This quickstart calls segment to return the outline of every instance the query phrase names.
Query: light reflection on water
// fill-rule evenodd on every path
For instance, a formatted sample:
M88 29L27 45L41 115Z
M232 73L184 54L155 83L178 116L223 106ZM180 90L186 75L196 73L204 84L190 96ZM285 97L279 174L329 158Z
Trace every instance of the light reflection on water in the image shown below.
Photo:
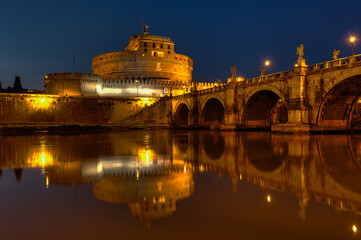
M358 237L357 228L361 222L361 135L319 135L315 136L301 135L277 135L259 132L255 133L194 131L173 132L156 130L64 136L51 135L37 136L0 136L0 205L4 210L0 218L1 230L7 235L19 240L26 233L35 238L38 234L38 230L31 228L24 222L18 226L22 231L15 231L12 217L41 221L40 217L59 219L44 223L48 231L55 232L60 221L64 230L53 238L74 239L85 236L96 239L100 236L111 239L116 238L119 224L126 228L121 231L124 236L145 236L152 234L165 237L182 238L186 236L209 236L217 235L255 239L274 238L303 239L315 235L332 239L344 239ZM183 229L181 234L173 235L179 227ZM139 219L142 224L130 218L129 209L132 217ZM75 218L78 223L74 229L72 222Z

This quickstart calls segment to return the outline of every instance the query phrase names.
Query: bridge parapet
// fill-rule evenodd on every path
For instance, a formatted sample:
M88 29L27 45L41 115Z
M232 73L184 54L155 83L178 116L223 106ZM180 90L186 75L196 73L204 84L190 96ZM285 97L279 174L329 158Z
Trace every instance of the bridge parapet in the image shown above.
M293 76L294 74L294 70L290 70L288 71L280 72L262 76L255 77L250 79L247 79L243 81L237 82L237 85L240 86L247 86L260 83L267 83L272 82L276 80L279 81L279 80L288 78Z
M312 74L313 73L315 73L320 70L327 69L336 68L342 66L346 66L349 64L357 62L361 62L361 54L358 55L350 56L349 57L341 58L334 60L316 64L312 65L308 67L308 72Z
M182 95L173 96L172 99L177 100L186 99L184 98L189 98L193 95L191 93L187 93Z
M198 94L201 95L214 93L219 92L225 91L227 88L228 84L226 85L215 86L215 87L202 90L198 91Z
M198 90L197 93L199 95L203 95L215 93L220 92L226 91L227 89L228 84L221 84L223 85L214 86L211 88L204 89L202 90ZM189 98L193 95L191 93L187 93L185 94L174 96L173 97L174 100L179 100L187 98Z

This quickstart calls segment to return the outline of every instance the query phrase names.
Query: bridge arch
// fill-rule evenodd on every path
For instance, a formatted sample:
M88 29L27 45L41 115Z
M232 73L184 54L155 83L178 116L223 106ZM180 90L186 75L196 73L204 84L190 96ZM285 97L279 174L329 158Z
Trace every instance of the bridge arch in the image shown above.
M343 136L335 135L328 135L327 137L323 136L319 136L317 139L317 148L320 159L325 169L332 180L340 185L345 189L360 194L361 192L361 186L359 183L361 180L361 168L360 157L361 153L359 147L361 143L361 137L358 135L341 135ZM342 160L342 164L340 164L340 160Z
M285 102L285 98L281 92L274 88L269 88L267 89L257 89L250 92L246 95L245 102L246 103L243 111L242 122L245 126L254 127L264 127L268 128L271 124L280 123L286 123L288 120L288 111Z
M352 118L352 114L357 102L361 95L361 74L359 75L349 76L340 80L336 78L329 80L327 85L324 88L328 90L321 101L318 109L317 120L317 126L329 128L336 128L342 130L344 130L350 127L350 123Z
M282 167L288 158L288 142L283 139L273 135L269 133L255 132L253 133L248 133L243 135L242 143L243 145L244 153L249 163L259 171L264 172L270 173L282 168Z
M226 148L226 143L224 135L217 131L205 131L201 133L200 138L202 146L202 148L209 159L214 160L219 160L225 154Z
M189 123L189 116L190 108L188 104L184 101L182 101L178 103L175 108L175 123L177 126L181 126L188 125Z
M176 154L177 153L182 154L187 154L189 150L192 143L190 141L190 132L186 131L177 131L176 134L172 135L174 136L174 145L177 150Z
M214 124L224 124L225 118L225 109L223 101L222 101L218 98L214 97L210 97L205 101L201 109L201 124L206 126L210 126Z

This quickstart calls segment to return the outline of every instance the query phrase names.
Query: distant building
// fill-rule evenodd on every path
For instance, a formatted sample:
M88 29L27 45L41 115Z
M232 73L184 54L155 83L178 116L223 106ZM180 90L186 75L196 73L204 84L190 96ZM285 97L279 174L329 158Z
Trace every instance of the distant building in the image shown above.
M160 97L170 94L179 95L190 91L192 78L193 62L190 57L180 54L174 53L174 44L169 37L164 37L152 35L148 35L146 27L144 33L139 35L132 35L128 45L124 51L107 53L97 56L92 59L92 67L94 74L76 73L55 73L46 75L44 80L45 82L46 93L51 94L75 96L83 95L88 96L123 97Z

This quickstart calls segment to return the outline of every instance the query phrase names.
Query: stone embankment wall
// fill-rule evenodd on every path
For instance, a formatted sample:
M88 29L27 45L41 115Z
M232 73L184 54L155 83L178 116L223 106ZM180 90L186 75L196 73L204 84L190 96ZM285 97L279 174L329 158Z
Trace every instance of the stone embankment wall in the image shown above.
M170 120L172 117L170 113L171 111L171 101L169 101L169 97L163 97L153 104L144 108L138 112L130 116L123 121L122 120L122 125L129 126L129 127L134 126L140 126L145 127L149 126L158 127L169 127Z
M35 94L0 94L0 123L38 123L42 122L74 124L96 124L103 125L107 124L116 125L131 115L142 109L146 103L142 99L130 98L110 98L88 97L62 97L57 95ZM154 101L154 99L146 99L147 103Z

